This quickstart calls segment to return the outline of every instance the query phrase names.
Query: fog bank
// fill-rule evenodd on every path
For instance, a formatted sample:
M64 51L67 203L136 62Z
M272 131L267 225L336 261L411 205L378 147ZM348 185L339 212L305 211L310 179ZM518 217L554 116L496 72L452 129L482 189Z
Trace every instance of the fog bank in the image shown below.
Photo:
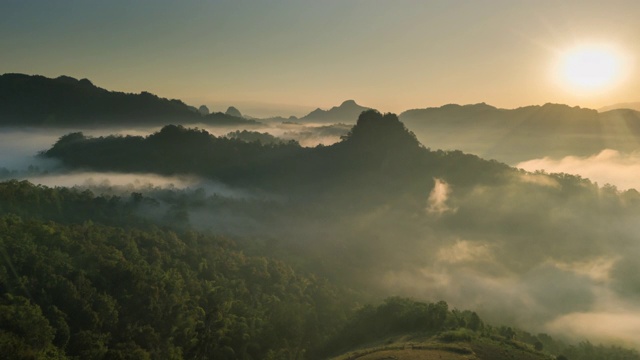
M518 163L516 167L529 171L543 170L550 173L563 173L576 174L596 182L601 185L608 184L613 185L622 190L631 189L640 189L640 157L640 152L626 153L622 153L616 150L606 149L599 153L588 157L568 156L562 158L556 159L548 157L530 160Z

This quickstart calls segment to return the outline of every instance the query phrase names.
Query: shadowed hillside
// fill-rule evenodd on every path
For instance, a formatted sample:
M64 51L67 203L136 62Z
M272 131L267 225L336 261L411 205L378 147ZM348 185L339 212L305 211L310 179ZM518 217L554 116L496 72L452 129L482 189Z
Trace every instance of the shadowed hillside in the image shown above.
M0 76L0 126L98 126L121 125L133 126L140 125L161 125L169 122L180 123L190 123L203 122L209 125L257 124L256 122L231 115L220 113L204 115L178 100L168 100L144 91L138 94L109 91L94 85L87 79L78 80L67 76L62 76L52 79L37 75L33 76L18 74L5 74Z

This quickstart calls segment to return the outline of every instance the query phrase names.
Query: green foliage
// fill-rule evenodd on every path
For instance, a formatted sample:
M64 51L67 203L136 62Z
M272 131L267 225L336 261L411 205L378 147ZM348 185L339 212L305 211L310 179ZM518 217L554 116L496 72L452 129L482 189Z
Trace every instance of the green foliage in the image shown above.
M213 136L203 130L195 129L187 129L181 126L169 125L164 127L158 132L147 137L133 136L111 136L95 138L89 138L79 133L65 135L49 150L43 153L44 156L60 158L67 166L92 168L98 170L114 170L128 172L153 172L163 174L172 174L189 173L229 182L250 183L268 181L273 171L283 166L290 166L285 160L304 151L296 142L266 144Z
M470 341L473 337L473 333L468 330L464 329L457 329L455 330L445 331L438 335L438 339L444 342L456 342L460 341L465 342Z
M10 180L5 182L0 182L0 214L15 214L25 218L32 218L44 220L49 220L66 223L81 223L87 221L93 221L105 224L135 226L141 226L145 223L141 218L134 216L135 209L145 200L140 196L133 196L129 199L123 199L117 196L96 196L89 190L70 189L62 187L52 188L39 185L34 185L27 181Z
M240 130L236 130L224 136L230 139L237 139L246 142L258 142L264 145L269 145L284 144L290 142L294 144L296 143L294 140L288 141L279 138L272 135L268 133L262 133L255 131Z
M355 313L343 328L325 347L325 352L330 353L339 350L343 351L369 342L378 341L394 335L413 333L440 333L439 338L444 342L461 341L468 341L473 337L474 330L465 326L473 321L459 321L477 317L478 324L482 324L482 320L475 313L467 311L449 310L447 302L441 301L434 303L427 303L399 297L392 297L384 300L384 302L376 307L369 305L363 307Z
M0 217L0 250L6 260L0 267L1 325L0 345L6 354L44 354L51 352L82 358L111 359L144 358L264 358L271 353L302 354L324 340L337 326L347 306L340 291L318 278L302 276L283 263L259 257L248 257L237 251L232 243L224 239L189 233L180 236L172 232L156 229L145 231L104 226L90 223L70 225L37 221L25 221L15 216Z
M53 344L55 330L51 327L49 322L42 312L39 306L32 303L26 298L22 296L5 293L0 300L0 353L4 356L11 356L12 359L64 359L65 357L59 354Z
M640 354L635 350L626 349L621 347L615 346L594 345L587 341L585 341L573 346L569 346L562 351L562 353L565 359L574 360L636 360L640 359ZM556 358L560 359L561 357Z

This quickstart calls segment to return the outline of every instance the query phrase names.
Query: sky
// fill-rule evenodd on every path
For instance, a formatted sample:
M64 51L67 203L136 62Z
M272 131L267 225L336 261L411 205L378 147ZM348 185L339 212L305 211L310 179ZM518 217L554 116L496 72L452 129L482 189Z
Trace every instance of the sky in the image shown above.
M453 103L463 104L484 102L504 109L550 102L596 108L617 103L640 101L640 81L634 81L640 73L640 20L640 0L589 1L513 0L321 0L246 0L186 1L0 0L0 73L38 74L50 77L64 75L89 79L98 86L111 90L137 93L148 91L163 97L180 99L191 105L206 104L211 110L222 111L232 104L252 116L301 115L317 107L328 108L349 99L388 113ZM557 71L561 56L571 49L586 44L604 47L615 55L620 64L615 81L607 86L586 92L567 85Z

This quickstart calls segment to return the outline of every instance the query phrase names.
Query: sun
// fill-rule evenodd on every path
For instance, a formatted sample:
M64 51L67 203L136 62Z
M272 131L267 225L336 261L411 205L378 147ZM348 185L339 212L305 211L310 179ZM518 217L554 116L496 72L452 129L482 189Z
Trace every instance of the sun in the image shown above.
M601 92L607 90L613 86L619 81L622 70L622 62L621 58L613 48L602 45L587 45L573 48L562 54L559 69L559 76L562 83L571 90L582 92Z

